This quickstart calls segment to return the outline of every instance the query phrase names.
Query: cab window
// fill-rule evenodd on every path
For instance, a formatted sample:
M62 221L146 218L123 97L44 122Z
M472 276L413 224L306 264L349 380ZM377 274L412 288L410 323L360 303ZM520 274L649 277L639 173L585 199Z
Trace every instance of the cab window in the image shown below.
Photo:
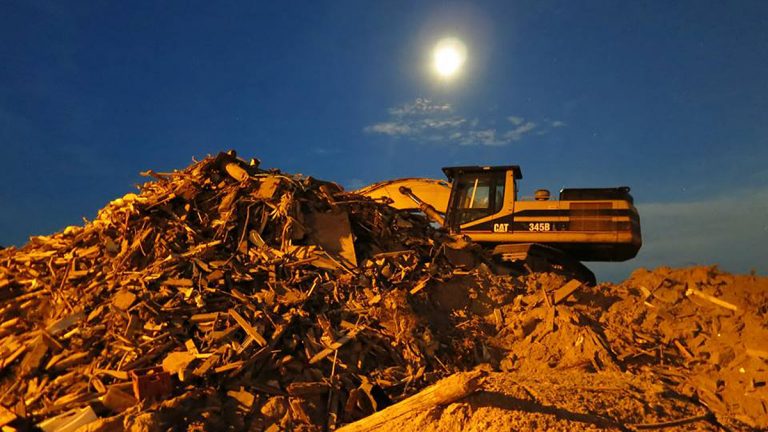
M458 181L455 200L457 209L455 222L461 225L499 212L503 204L504 184L504 173L496 173L464 174Z

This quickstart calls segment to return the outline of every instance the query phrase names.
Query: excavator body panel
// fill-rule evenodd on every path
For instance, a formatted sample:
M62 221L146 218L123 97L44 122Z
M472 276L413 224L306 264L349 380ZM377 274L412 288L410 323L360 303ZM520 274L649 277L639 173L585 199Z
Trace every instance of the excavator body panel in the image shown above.
M642 243L639 216L627 187L580 189L563 189L559 200L546 199L518 200L517 180L523 178L518 166L505 166L500 167L461 167L443 169L452 181L452 191L446 211L446 226L452 233L468 235L474 241L491 246L501 244L524 243L539 243L559 249L578 261L624 261L635 257Z

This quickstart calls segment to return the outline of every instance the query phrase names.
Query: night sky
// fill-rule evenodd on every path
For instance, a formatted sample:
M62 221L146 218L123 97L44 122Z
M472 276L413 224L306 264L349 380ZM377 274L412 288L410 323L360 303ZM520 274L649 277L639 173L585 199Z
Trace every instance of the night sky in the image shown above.
M630 186L641 214L645 244L638 258L623 264L591 264L600 278L619 279L638 266L717 264L728 271L768 273L768 1L639 1L359 2L64 2L35 0L0 2L0 245L23 245L31 235L49 234L92 217L110 200L136 190L140 171L179 169L208 154L234 148L244 158L258 157L264 166L334 181L352 189L384 179L418 176L440 178L443 165L522 165L522 194L529 196L538 188ZM430 68L431 49L447 35L464 41L468 57L458 77L439 80Z

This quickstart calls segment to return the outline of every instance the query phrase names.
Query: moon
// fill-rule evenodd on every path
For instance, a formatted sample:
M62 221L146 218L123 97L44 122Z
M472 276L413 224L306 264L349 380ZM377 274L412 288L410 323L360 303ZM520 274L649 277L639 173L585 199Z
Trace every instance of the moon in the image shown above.
M451 37L440 40L435 46L433 50L433 67L438 76L445 79L451 78L457 75L460 71L466 59L467 50L463 42L456 38Z

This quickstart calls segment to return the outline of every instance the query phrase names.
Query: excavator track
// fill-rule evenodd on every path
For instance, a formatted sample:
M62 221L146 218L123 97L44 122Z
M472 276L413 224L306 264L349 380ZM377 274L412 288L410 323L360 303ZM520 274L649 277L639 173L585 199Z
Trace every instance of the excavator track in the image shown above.
M580 262L554 247L535 243L522 243L520 244L504 244L495 246L491 254L501 267L499 271L506 271L512 274L526 274L544 272L550 272L562 275L570 279L576 279L592 286L596 285L596 278L593 272Z

